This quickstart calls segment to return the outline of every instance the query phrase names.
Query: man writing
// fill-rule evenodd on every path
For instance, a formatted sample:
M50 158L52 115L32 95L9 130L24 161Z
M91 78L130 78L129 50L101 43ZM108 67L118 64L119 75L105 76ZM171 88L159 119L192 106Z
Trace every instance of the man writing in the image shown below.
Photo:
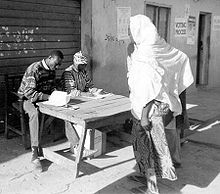
M34 164L35 169L41 172L42 168L39 158L39 112L36 103L40 101L48 100L51 93L55 88L55 71L61 64L64 57L62 52L58 50L54 50L49 54L47 58L37 62L32 63L26 70L22 79L20 87L18 90L18 94L24 101L23 105L24 111L28 114L29 118L29 124L31 144L32 154L31 162Z
M72 99L73 98L79 96L92 96L93 92L97 91L97 88L95 88L89 75L86 70L86 68L88 61L87 57L80 51L76 53L75 53L73 57L73 63L63 72L61 80L62 80L62 84L63 91L65 91L70 94ZM66 135L71 145L70 151L75 154L77 154L79 146L79 134L77 133L81 131L81 127L78 125L73 124L69 123L66 123L65 127L66 133ZM83 153L83 157L89 157L93 155L98 151L84 148ZM77 131L78 128L78 132Z

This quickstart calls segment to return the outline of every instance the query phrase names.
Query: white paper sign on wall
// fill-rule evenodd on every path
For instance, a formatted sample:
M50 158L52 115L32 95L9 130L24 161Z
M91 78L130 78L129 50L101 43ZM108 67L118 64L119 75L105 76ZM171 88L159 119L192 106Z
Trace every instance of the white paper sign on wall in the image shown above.
M117 36L118 40L120 40L129 39L128 32L128 27L130 22L131 12L131 7L117 7Z
M186 18L175 18L175 37L185 37L187 33L187 25Z
M220 31L220 16L214 16L213 19L213 31Z
M196 35L196 17L193 16L189 16L188 18L187 33L187 44L192 45L196 44L195 43Z

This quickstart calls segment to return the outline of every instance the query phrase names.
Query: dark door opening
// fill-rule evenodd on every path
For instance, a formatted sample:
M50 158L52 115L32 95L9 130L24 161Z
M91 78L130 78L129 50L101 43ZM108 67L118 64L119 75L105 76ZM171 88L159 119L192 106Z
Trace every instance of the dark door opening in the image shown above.
M208 79L209 67L210 49L210 38L211 20L211 14L209 13L200 13L199 18L198 40L198 53L197 58L196 81L196 85L199 86L204 86L208 85Z

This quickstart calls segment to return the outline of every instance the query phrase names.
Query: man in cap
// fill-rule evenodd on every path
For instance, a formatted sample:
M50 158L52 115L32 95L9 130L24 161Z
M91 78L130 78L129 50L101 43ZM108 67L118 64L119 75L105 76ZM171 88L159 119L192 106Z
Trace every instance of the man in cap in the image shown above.
M63 90L70 94L71 94L72 99L73 98L77 96L92 96L93 92L97 91L97 88L92 87L94 86L86 70L86 68L88 61L87 57L80 51L76 53L75 53L73 57L73 63L63 72L61 80L62 80L62 84ZM79 132L81 127L65 122L66 135L71 144L71 151L75 154L77 153L78 149L79 140L79 136L76 130L77 128ZM84 148L83 155L83 157L88 157L93 155L98 151L96 150L92 150Z

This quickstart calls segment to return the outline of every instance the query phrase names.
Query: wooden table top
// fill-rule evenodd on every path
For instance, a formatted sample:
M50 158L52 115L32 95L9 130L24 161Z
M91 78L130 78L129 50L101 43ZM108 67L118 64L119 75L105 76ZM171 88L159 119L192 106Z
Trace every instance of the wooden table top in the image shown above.
M114 95L114 94L101 99L93 99L82 97L78 97L73 99L68 103L67 107L59 107L48 105L42 103L38 103L40 111L43 113L72 122L78 123L82 121L88 122L93 121L95 121L104 118L113 116L119 114L127 113L131 111L131 106L129 98L121 95ZM74 105L78 107L78 109L75 109L71 108L71 105Z

